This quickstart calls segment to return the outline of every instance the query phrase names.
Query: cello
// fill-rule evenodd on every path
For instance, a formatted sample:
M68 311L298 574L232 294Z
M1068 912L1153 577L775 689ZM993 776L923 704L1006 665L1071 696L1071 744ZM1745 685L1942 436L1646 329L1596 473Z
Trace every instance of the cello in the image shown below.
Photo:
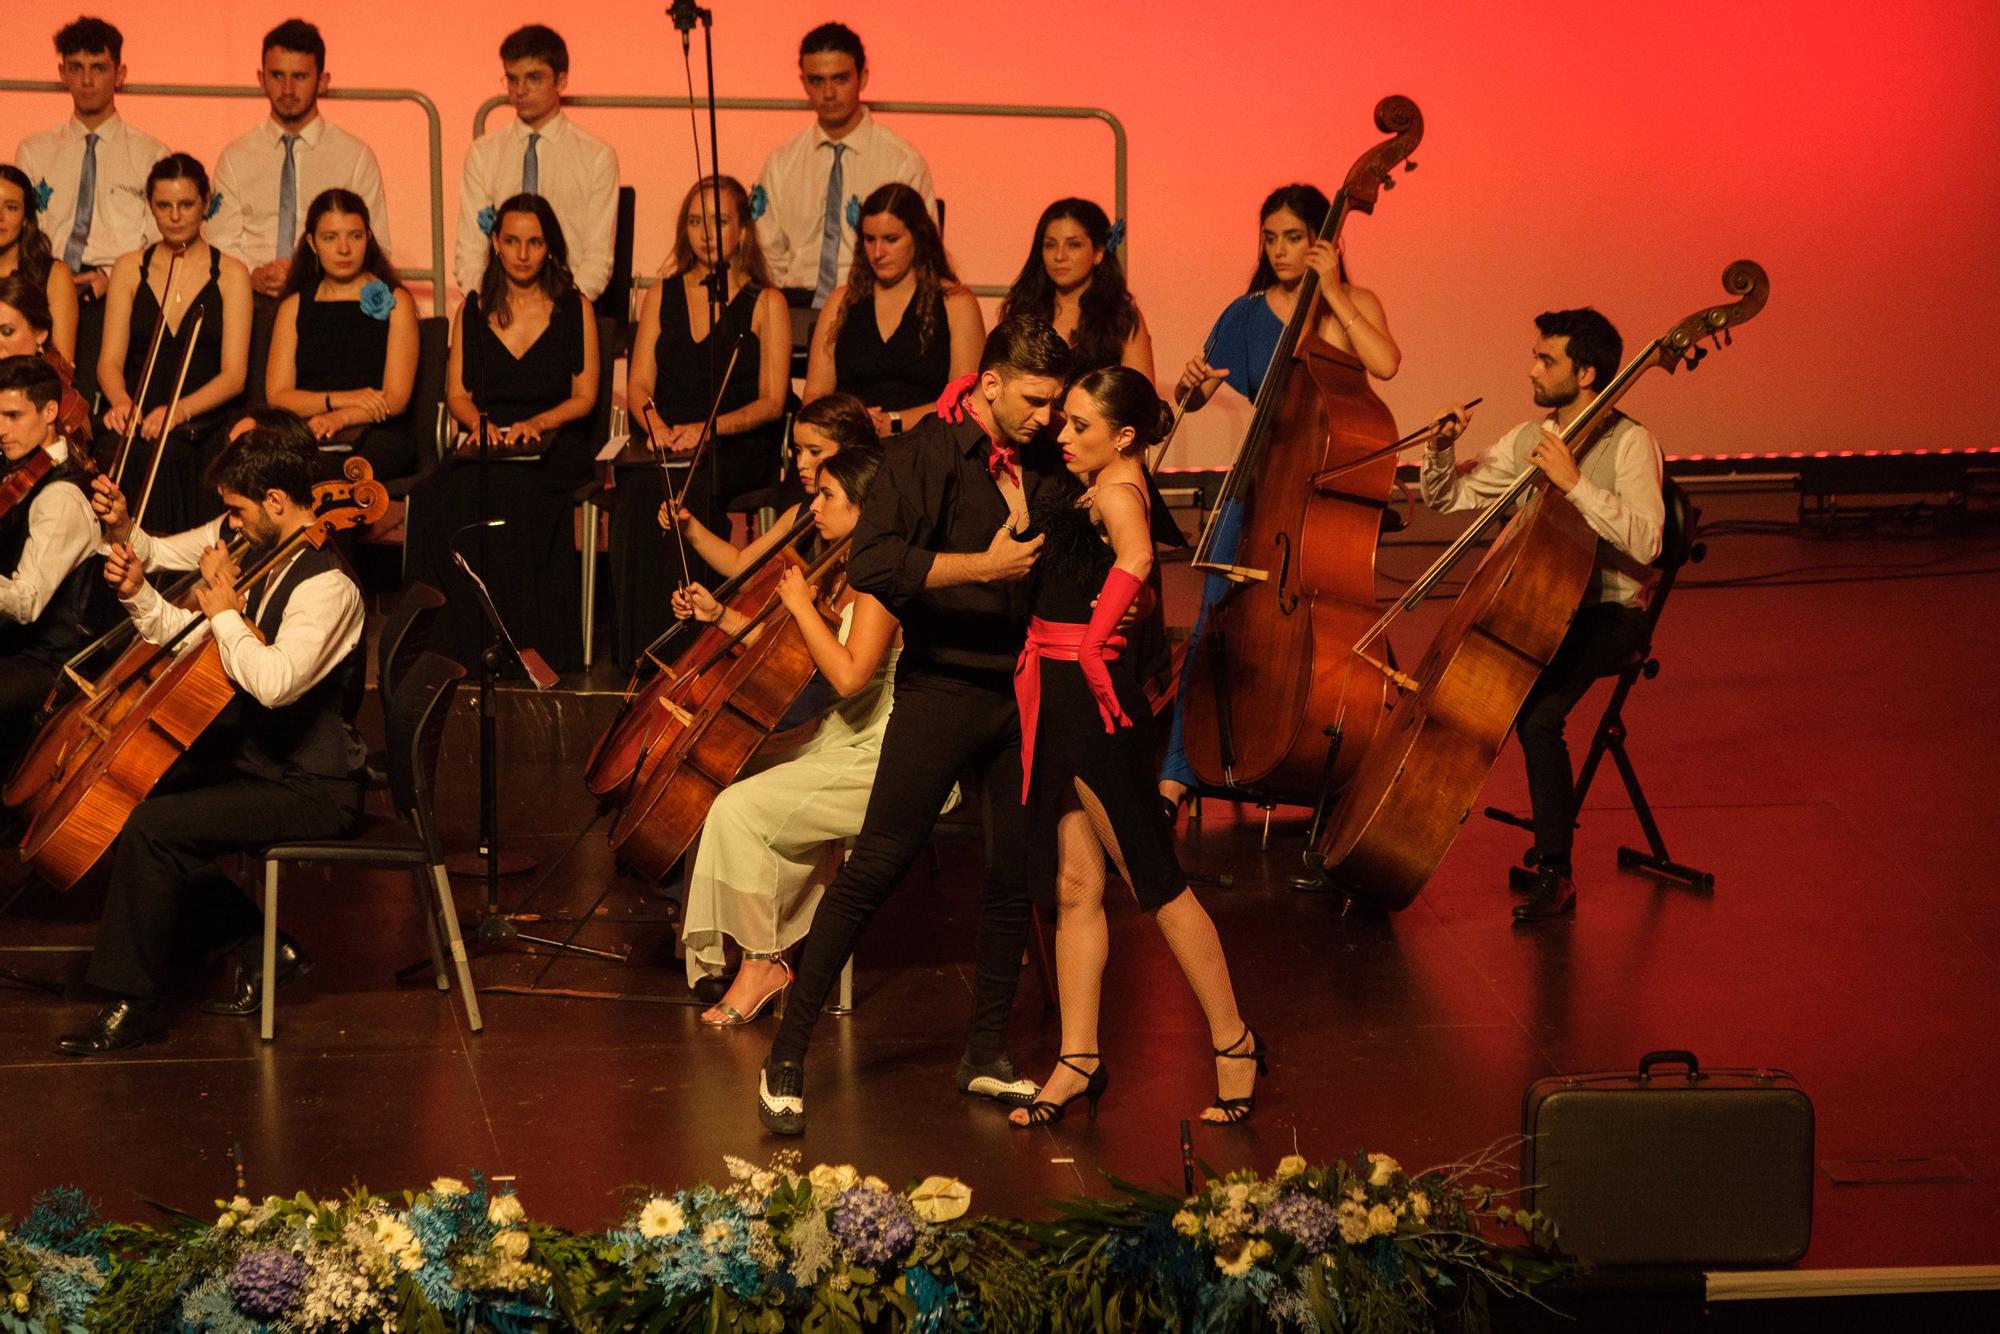
M625 865L652 880L661 880L694 842L717 796L739 777L745 764L777 729L817 670L800 629L774 593L750 622L726 638L697 668L696 676L713 678L713 686L668 744L657 747L611 834L611 847ZM821 594L844 569L848 543L843 538L804 571L807 583ZM782 565L803 563L788 550L781 558ZM816 597L815 607L826 616L825 603Z
M1329 877L1355 900L1393 911L1407 906L1426 884L1467 816L1526 697L1561 643L1596 566L1597 535L1574 505L1552 500L1546 474L1529 466L1385 613L1354 648L1365 662L1369 647L1401 612L1415 607L1480 539L1505 523L1413 673L1380 668L1403 692L1313 849ZM1608 433L1615 405L1647 370L1694 368L1707 353L1705 338L1719 348L1730 341L1729 329L1754 317L1765 304L1770 283L1760 265L1743 259L1724 270L1723 286L1741 299L1691 314L1637 353L1563 432L1563 443L1579 461Z
M24 808L30 816L37 815L108 730L116 725L137 700L127 686L145 670L156 647L139 639L129 617L77 652L64 665L44 709L47 718L17 760L0 791L0 806ZM351 503L355 485L372 481L372 468L363 458L349 457L343 468L344 480L316 483L313 489L316 511L322 514ZM162 593L173 605L189 607L194 589L203 579L197 570ZM99 653L114 650L117 656L94 679L83 676L78 667ZM232 560L239 559L247 544L239 535L226 544ZM66 682L75 692L59 704Z
M1395 422L1370 385L1363 363L1311 333L1317 315L1318 275L1309 270L1256 397L1254 417L1194 555L1194 567L1234 584L1209 610L1206 631L1195 647L1183 710L1186 755L1201 784L1308 802L1349 775L1386 713L1387 690L1379 674L1354 665L1349 649L1376 614L1375 549L1394 479ZM1352 212L1372 213L1381 188L1393 186L1392 169L1408 160L1424 133L1421 112L1409 97L1388 96L1375 107L1376 127L1391 136L1355 161L1318 234L1332 242ZM1221 518L1232 506L1241 511L1241 539L1233 560L1219 560L1215 550Z
M135 807L236 696L237 689L223 670L219 646L211 634L187 652L175 650L208 620L197 616L164 645L145 645L146 652L118 691L105 691L89 699L79 716L86 743L71 755L52 795L32 821L21 845L21 854L55 890L71 888L111 846ZM355 483L345 500L330 503L315 519L261 555L237 584L245 594L289 567L291 557L304 546L322 547L335 533L380 519L390 504L385 486L371 479Z

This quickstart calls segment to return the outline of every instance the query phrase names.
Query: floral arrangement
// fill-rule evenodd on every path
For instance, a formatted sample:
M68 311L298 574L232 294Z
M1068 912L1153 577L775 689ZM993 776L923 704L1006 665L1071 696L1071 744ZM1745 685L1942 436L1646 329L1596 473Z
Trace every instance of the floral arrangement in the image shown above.
M531 1221L513 1192L445 1177L395 1201L357 1188L339 1201L276 1197L220 1201L214 1222L185 1215L165 1227L106 1225L74 1190L45 1193L18 1231L0 1230L0 1334L92 1334L140 1330L206 1334L294 1334L339 1330L432 1334L474 1329L504 1334L567 1330L777 1334L784 1330L965 1332L1124 1329L1428 1330L1447 1318L1477 1329L1492 1295L1525 1296L1560 1269L1547 1219L1500 1204L1495 1149L1472 1163L1411 1175L1387 1155L1368 1154L1317 1168L1292 1155L1269 1176L1232 1172L1183 1200L1116 1181L1113 1199L1070 1201L1047 1223L971 1216L968 1186L935 1176L901 1190L845 1164L802 1169L797 1153L781 1153L764 1167L730 1157L724 1184L632 1194L620 1223L606 1234L572 1234ZM1496 1229L1514 1234L1510 1247L1488 1240Z

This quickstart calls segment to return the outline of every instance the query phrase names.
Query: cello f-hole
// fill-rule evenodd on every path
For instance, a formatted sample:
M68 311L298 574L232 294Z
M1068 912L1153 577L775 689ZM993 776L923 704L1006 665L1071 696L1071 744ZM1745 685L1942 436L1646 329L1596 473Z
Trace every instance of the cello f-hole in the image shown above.
M1282 614L1290 616L1295 609L1298 601L1296 593L1289 591L1289 576L1291 564L1291 542L1289 533L1280 530L1275 536L1279 554L1277 588L1278 605Z

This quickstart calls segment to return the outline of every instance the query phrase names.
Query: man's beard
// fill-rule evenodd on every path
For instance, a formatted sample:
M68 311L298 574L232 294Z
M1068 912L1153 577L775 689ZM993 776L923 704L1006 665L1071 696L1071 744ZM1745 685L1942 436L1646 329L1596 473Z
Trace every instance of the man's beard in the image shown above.
M1580 390L1572 385L1567 392L1537 388L1533 389L1533 401L1537 407L1557 409L1568 407L1579 397Z

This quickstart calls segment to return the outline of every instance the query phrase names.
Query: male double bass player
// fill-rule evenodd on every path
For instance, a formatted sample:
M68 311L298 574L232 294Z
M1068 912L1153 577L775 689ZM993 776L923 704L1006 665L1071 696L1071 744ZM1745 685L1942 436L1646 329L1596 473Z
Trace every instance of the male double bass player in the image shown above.
M89 638L94 628L93 604L102 602L91 567L98 544L97 524L84 488L89 478L58 428L58 416L65 386L57 371L39 356L16 356L0 360L0 449L12 487L0 486L13 502L0 516L0 773L11 767L64 660Z
M1660 553L1664 520L1661 447L1649 429L1616 412L1596 443L1577 461L1558 435L1582 414L1622 365L1622 338L1604 315L1588 307L1540 314L1529 374L1534 402L1551 413L1513 428L1463 471L1455 462L1454 447L1470 416L1458 411L1447 416L1425 458L1420 486L1427 506L1442 513L1483 507L1499 495L1527 468L1539 468L1599 537L1590 584L1558 650L1529 693L1514 724L1526 765L1534 829L1534 875L1525 900L1512 909L1515 923L1536 923L1574 910L1571 859L1575 815L1574 778L1564 732L1566 717L1596 679L1646 641L1645 607L1656 575L1649 565Z
M110 886L86 980L118 998L98 1012L87 1029L57 1040L67 1054L89 1056L126 1049L159 1035L167 1021L166 996L176 935L184 917L200 911L218 939L243 941L230 994L202 1007L218 1014L255 1014L261 997L261 972L252 943L262 935L262 915L214 866L215 857L283 841L337 837L351 829L361 810L361 789L354 777L342 702L362 664L363 602L359 587L332 546L304 547L264 583L253 611L261 640L244 617L251 609L233 584L238 572L219 545L205 555L197 611L172 607L150 585L130 544L113 546L104 572L147 641L161 644L199 617L216 640L224 672L240 693L234 705L133 812L113 848ZM253 558L313 522L313 460L273 432L257 429L229 443L209 469L232 528L250 539ZM279 980L303 971L307 961L296 941L280 936Z

